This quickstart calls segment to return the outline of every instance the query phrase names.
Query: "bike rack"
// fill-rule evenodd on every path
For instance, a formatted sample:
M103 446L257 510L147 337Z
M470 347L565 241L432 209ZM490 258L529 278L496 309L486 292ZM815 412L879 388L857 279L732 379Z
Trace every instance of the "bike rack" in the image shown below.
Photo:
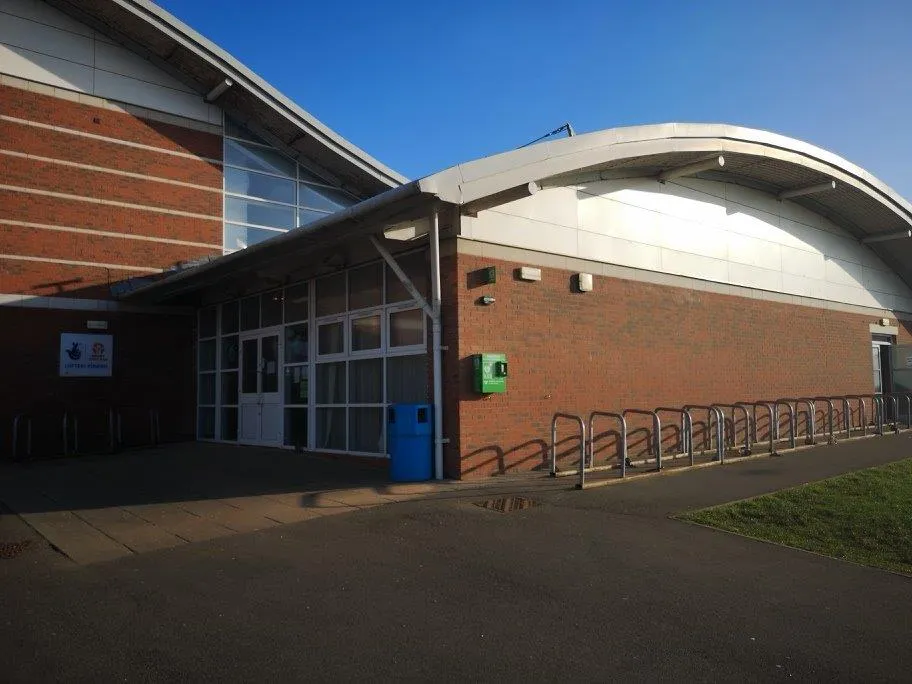
M682 408L688 412L694 409L703 410L707 410L707 427L711 428L711 416L716 416L717 453L717 457L720 463L724 463L725 441L725 436L724 415L721 409L711 406L701 405L687 405ZM710 449L712 445L712 439L710 434Z
M883 395L872 395L872 410L874 413L875 426L876 434L884 435L885 409Z
M809 398L782 398L777 402L788 402L795 405L795 430L797 431L797 422L800 411L798 405L804 403L807 407L807 411L808 419L806 427L805 440L805 444L812 445L816 444L815 436L815 418L816 410L814 400Z
M735 410L740 410L744 412L745 426L745 442L741 452L741 456L746 456L751 454L751 419L748 411L746 407L736 404L726 404L716 403L711 406L721 409L724 418L724 409L728 408L732 409L732 428L731 441L733 448L737 439L737 431L735 415Z
M737 402L733 405L745 408L749 406L753 408L753 418L751 425L753 436L753 442L759 444L757 428L757 419L756 415L757 408L766 408L769 414L769 439L770 455L776 455L775 442L775 427L773 403L769 402Z
M894 408L894 431L898 433L900 430L900 418L901 414L899 410L899 400L905 399L907 406L907 413L906 411L907 421L905 424L907 428L912 427L909 421L909 414L912 413L912 400L908 394L904 393L891 393L884 396L892 399Z
M834 430L834 404L831 398L827 397L814 397L814 403L815 419L816 417L816 406L817 402L826 402L828 406L828 422L829 428L828 445L836 444L836 440Z
M589 448L589 470L597 469L594 465L594 444L595 440L594 419L598 417L614 418L618 420L620 425L619 438L621 457L621 477L626 477L627 449L626 441L627 439L627 432L626 421L623 415L619 413L597 411L593 411L590 415L588 422Z
M679 436L679 450L681 454L685 453L689 456L690 464L694 465L693 435L692 418L688 412L684 409L668 407L659 407L654 409L654 413L669 412L682 415L682 427ZM657 440L661 441L661 435L659 435Z
M78 453L78 418L74 415L72 420L73 432L73 437L72 450L70 450L69 433L69 412L64 412L62 421L63 437L63 450L64 456L68 456L72 454Z
M580 416L566 413L555 413L552 419L551 426L551 469L550 473L553 478L557 475L557 467L556 463L557 459L556 447L557 439L557 424L560 419L570 420L579 423L581 475L581 484L583 484L584 474L586 439L586 427L584 421ZM150 420L153 426L153 437L155 434L155 425L156 421L151 418L154 410L150 410Z
M789 400L777 400L773 402L775 411L776 421L776 435L778 440L778 428L780 417L780 406L784 406L788 409L789 427L789 434L790 448L796 448L796 429L795 410Z
M893 426L894 433L899 433L898 422L898 403L896 395L880 393L874 396L881 398L881 408L882 412L881 419L881 434L883 434L883 429L887 419L887 401L891 402L892 406Z
M625 409L621 415L626 419L627 414L647 415L652 416L653 420L654 441L654 453L656 458L657 470L662 470L662 464L661 431L661 422L657 413L653 411L638 409Z
M862 431L862 436L867 436L868 421L867 420L867 410L865 400L865 398L873 398L872 395L846 395L845 400L857 400L860 417L859 416L860 427ZM874 414L875 409L872 404L872 418L876 424L876 418Z
M14 417L12 428L12 455L14 459L18 458L19 449L18 446L20 430L20 425L23 419L25 419L26 427L26 457L30 459L32 451L32 422L31 418L28 414L20 413Z
M843 406L843 424L847 439L851 437L852 423L850 399L846 396L832 397L842 402Z

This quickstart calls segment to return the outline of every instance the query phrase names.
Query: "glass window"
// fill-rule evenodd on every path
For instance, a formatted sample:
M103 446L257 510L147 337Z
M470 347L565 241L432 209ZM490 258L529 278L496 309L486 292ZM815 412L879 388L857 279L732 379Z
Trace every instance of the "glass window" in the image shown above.
M423 296L428 297L428 266L425 252L421 251L403 256L397 256L396 260L400 267L409 277L416 288ZM386 279L387 291L386 303L391 303L413 299L392 270L387 267Z
M226 223L224 230L225 248L229 250L239 250L275 237L284 233L284 230L261 228L255 228L246 226L242 226Z
M267 327L281 324L282 320L282 290L265 293L261 295L261 327Z
M237 441L238 429L238 409L234 407L221 409L221 422L220 431L222 440L231 441Z
M304 207L332 212L355 204L358 201L342 191L325 187L299 183L298 205Z
M226 192L236 193L268 200L290 204L295 204L295 186L294 181L265 174L225 166L224 172Z
M227 334L238 332L238 301L233 301L222 304L221 334Z
M351 348L353 352L379 349L381 346L381 316L378 312L378 314L351 319Z
M346 443L345 425L346 419L346 408L318 408L316 412L316 449L323 449L344 450Z
M299 176L299 180L320 184L331 185L331 183L305 168L299 165L298 170Z
M346 308L346 274L342 272L334 275L318 279L316 283L316 316L320 317L344 312Z
M285 288L284 306L285 314L284 316L285 322L291 322L307 320L308 314L309 287L308 282Z
M199 371L211 371L216 369L216 340L199 341Z
M286 326L285 331L285 344L284 349L285 363L300 363L308 361L308 323L300 323L295 325Z
M329 215L328 213L305 209L299 209L298 214L297 227L304 226L324 218Z
M382 286L383 268L381 262L353 270L349 274L349 309L354 310L383 304L383 290Z
M295 211L293 207L271 203L228 196L225 205L225 221L254 224L284 229L291 229L295 227Z
M306 448L308 444L307 431L308 426L307 415L307 410L299 408L286 408L284 414L285 421L284 438L284 444L287 446L293 446L299 449Z
M274 150L234 140L226 139L225 144L225 163L250 169L291 177L296 177L296 166L295 162Z
M242 344L242 393L249 394L258 392L258 370L259 362L257 356L257 339L244 340Z
M318 325L318 355L327 355L344 353L344 325L342 321L323 324Z
M236 405L238 402L238 371L221 372L221 405Z
M239 351L237 334L221 338L221 369L236 369L238 366L238 353Z
M335 362L316 364L316 404L344 404L346 392L345 382L346 368L345 362Z
M349 408L349 437L348 450L353 451L375 453L386 453L385 444L383 438L383 423L384 409L379 407L375 408L359 408Z
M216 409L213 407L202 407L198 409L198 434L200 439L215 439L215 413Z
M387 403L426 403L429 398L428 373L427 354L391 357L387 359Z
M255 134L242 124L226 116L225 119L225 135L232 137L240 138L263 144L267 144L265 141Z
M364 403L383 403L383 358L355 360L349 363L349 374L350 378L349 397L348 401L353 404Z
M199 319L199 338L214 337L217 333L217 311L216 307L208 307L200 310Z
M278 361L278 335L271 335L261 338L262 368L262 387L261 392L266 393L273 393L278 392L279 366Z
M216 377L215 373L199 374L198 393L198 403L202 405L214 405L216 402Z
M250 330L260 328L260 316L259 305L260 301L258 295L241 300L241 330Z
M391 347L399 347L425 344L425 340L423 323L424 313L422 309L411 309L403 311L395 311L390 313L389 343Z
M298 366L287 366L284 371L285 379L284 385L285 389L285 404L308 404L308 377L307 379L308 368L305 364Z

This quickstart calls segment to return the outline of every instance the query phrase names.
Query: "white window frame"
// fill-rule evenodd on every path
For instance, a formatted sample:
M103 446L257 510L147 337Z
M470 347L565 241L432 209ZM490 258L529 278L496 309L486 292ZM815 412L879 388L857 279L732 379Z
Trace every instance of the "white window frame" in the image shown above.
M400 302L387 308L385 325L386 329L387 349L387 356L412 355L418 353L427 351L427 315L425 311L412 300L407 302ZM391 318L393 314L411 310L421 311L422 338L422 344L399 346L393 346L391 342L392 338L391 331Z

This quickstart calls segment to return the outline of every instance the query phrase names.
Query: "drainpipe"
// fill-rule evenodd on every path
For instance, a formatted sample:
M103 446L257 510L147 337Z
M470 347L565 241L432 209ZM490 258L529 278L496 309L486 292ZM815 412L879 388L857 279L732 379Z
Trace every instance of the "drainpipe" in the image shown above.
M430 242L431 294L431 307L433 311L432 321L433 373L434 459L434 471L436 480L443 479L443 422L442 413L443 407L442 384L441 312L440 248L439 243L439 209L435 206L431 213L429 238Z

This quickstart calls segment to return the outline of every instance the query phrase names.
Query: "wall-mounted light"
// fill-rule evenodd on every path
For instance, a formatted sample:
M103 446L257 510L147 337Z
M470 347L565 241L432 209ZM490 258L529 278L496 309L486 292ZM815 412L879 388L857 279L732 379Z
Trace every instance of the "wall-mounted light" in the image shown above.
M479 303L486 306L491 305L495 303L495 297L489 295L485 295L479 298Z
M541 269L532 267L521 267L518 272L518 276L520 280L532 282L541 281L542 276Z
M593 288L593 278L592 274L586 273L578 273L576 279L579 292L590 292Z
M217 84L209 91L205 97L206 102L213 102L228 90L234 84L232 80L228 78L225 78Z

